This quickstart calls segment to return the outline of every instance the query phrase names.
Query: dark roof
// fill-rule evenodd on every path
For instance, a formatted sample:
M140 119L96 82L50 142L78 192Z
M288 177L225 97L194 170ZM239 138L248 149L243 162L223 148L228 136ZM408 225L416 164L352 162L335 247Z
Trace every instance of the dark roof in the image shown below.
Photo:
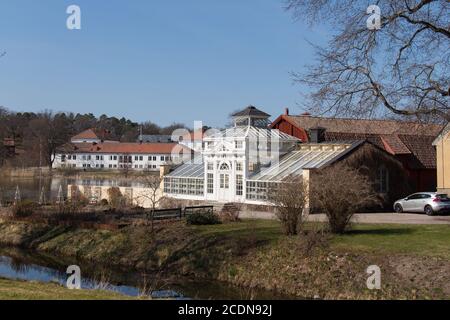
M422 166L426 168L436 168L436 150L433 146L434 137L432 136L403 135L400 135L399 137L407 147L412 152L419 162L419 165L410 164L410 167L418 167Z
M138 140L138 142L143 141L141 142L158 143L168 143L173 142L172 140L172 136L170 135L139 135L137 142Z
M264 117L269 118L270 116L270 115L260 110L253 106L248 106L248 107L241 111L232 114L232 117L251 116L260 117Z
M360 119L338 118L332 118L308 116L282 116L285 118L294 123L299 127L308 130L315 127L322 127L331 132L340 132L360 134L376 134L380 135L393 134L404 134L413 135L417 134L437 137L436 136L442 131L443 125L421 123L417 122L391 120L373 119Z
M284 115L279 118L286 120L297 127L308 131L314 128L321 127L325 128L325 141L331 141L366 140L396 156L405 155L409 156L408 165L411 168L418 169L425 168L432 169L436 168L436 151L433 145L433 141L439 134L442 130L442 125L390 120L348 119L315 117L306 115L300 116L290 116Z

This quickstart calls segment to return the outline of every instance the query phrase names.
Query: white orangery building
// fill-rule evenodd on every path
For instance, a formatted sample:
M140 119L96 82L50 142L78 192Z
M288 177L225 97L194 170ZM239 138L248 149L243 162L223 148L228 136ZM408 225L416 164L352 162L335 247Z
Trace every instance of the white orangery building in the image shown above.
M226 203L230 202L263 205L270 204L268 200L268 191L275 185L281 183L291 176L301 176L306 183L310 183L310 172L323 168L343 159L368 143L363 140L323 143L302 143L299 139L274 129L268 129L269 115L251 106L233 115L234 127L214 132L206 132L204 136L204 147L200 161L183 164L168 174L164 176L164 195L172 198ZM314 136L314 130L321 129L310 129Z
M234 127L219 131L207 132L204 136L204 147L201 153L202 157L195 162L182 165L164 177L164 192L167 196L180 199L199 200L222 202L260 202L256 188L252 188L251 178L266 168L278 163L279 159L294 149L300 140L277 130L268 128L270 115L269 115L252 106L232 115Z

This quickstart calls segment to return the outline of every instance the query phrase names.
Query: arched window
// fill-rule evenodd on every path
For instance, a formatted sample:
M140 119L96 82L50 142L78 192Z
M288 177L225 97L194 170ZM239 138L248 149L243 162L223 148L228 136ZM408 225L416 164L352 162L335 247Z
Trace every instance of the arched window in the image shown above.
M227 163L223 163L221 164L219 169L222 170L230 170L229 165Z

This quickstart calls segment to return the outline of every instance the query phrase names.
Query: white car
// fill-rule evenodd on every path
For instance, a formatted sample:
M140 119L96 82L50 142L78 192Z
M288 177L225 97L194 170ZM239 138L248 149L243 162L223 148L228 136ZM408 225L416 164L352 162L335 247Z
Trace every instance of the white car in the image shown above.
M434 192L422 192L413 194L403 199L398 200L394 204L394 208L395 212L399 213L406 212L412 212L425 213L428 215L433 215L437 213L450 212L450 198L445 194L441 194Z

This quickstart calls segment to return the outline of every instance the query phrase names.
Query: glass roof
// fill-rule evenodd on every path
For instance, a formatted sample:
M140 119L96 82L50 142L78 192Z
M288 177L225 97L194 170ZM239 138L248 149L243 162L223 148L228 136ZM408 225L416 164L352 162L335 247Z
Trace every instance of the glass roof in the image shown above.
M304 144L306 145L301 145L299 150L293 151L281 158L279 162L273 163L268 167L262 168L261 171L247 179L251 181L263 181L280 182L285 178L291 175L302 175L302 171L305 169L309 169L320 168L336 158L346 154L353 145L347 144L326 144L322 145L318 144Z
M301 141L297 138L289 135L279 131L280 130L275 129L261 128L251 126L249 127L237 127L229 128L205 137L205 141L209 141L218 138L222 138L229 137L233 138L238 137L263 140L262 139L275 141L279 140L296 141Z
M204 178L204 164L183 164L167 175L165 176L168 177L191 178Z

